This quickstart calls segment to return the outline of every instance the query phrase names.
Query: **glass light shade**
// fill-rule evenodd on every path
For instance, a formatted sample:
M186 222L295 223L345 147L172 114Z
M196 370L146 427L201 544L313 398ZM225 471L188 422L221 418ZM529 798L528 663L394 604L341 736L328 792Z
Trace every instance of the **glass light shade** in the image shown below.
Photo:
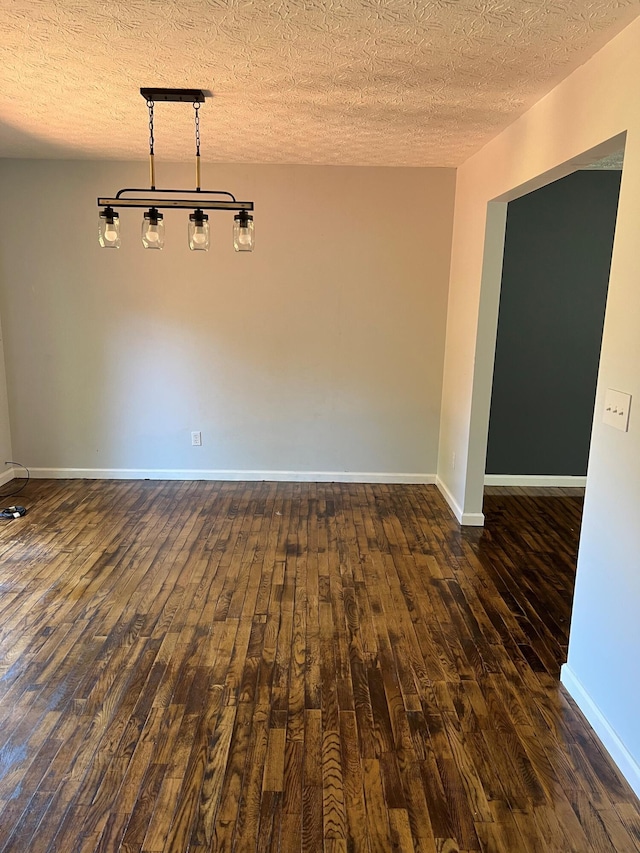
M108 207L99 212L99 243L102 248L119 248L121 244L120 239L119 218L118 214L114 212L112 208Z
M144 215L142 226L142 242L144 247L148 249L162 249L164 245L164 226L163 215L154 208L150 208Z
M190 251L207 251L210 246L210 232L208 216L199 209L189 216L188 233Z
M254 227L253 216L244 211L242 211L234 217L234 248L236 252L245 251L253 251L254 245Z

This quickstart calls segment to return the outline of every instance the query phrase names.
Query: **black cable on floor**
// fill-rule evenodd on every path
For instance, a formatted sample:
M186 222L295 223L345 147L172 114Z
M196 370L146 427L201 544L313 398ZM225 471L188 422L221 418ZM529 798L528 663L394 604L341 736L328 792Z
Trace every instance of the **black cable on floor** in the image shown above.
M0 519L13 519L18 518L25 515L27 511L25 507L19 506L12 506L7 508L0 510Z
M25 507L13 505L0 510L0 519L5 519L12 520L24 516L27 511ZM18 462L10 461L4 463L8 465L18 466L26 471L26 477L20 487L5 494L0 494L0 500L12 496L16 495L23 491L30 479L30 473L27 467Z
M6 461L4 465L9 465L18 466L26 471L26 478L20 487L14 490L4 494L0 494L0 500L12 496L19 494L26 486L30 479L30 473L27 467L20 463L12 461Z

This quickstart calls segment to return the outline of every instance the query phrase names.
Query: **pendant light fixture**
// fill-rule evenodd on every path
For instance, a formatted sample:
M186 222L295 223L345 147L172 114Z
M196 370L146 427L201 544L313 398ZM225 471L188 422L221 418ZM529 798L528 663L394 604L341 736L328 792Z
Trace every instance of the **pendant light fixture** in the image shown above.
M114 208L145 208L142 224L142 243L145 249L163 249L165 241L164 217L160 210L173 209L192 209L188 222L188 244L191 251L208 251L210 244L209 216L205 211L218 210L237 211L233 224L233 243L235 251L252 251L254 246L253 202L240 202L228 191L202 190L200 176L200 133L199 110L206 97L204 90L184 89L157 89L141 88L140 93L145 98L149 113L149 149L150 189L128 188L120 189L114 198L98 198L99 216L99 245L104 248L119 248L121 244L119 215ZM194 190L168 189L156 189L155 182L154 142L154 106L157 101L192 103L195 115L195 161L196 183Z
M253 251L254 239L254 229L253 216L244 209L234 216L234 247L236 252L245 251Z
M189 244L189 248L194 251L206 251L209 249L210 239L209 225L208 216L200 209L196 209L189 217L189 226L188 230Z
M144 213L142 225L142 242L144 247L148 249L162 249L164 246L164 227L163 214L159 213L156 207L152 207Z
M108 206L99 214L99 242L102 248L120 248L119 217L114 211L112 207Z

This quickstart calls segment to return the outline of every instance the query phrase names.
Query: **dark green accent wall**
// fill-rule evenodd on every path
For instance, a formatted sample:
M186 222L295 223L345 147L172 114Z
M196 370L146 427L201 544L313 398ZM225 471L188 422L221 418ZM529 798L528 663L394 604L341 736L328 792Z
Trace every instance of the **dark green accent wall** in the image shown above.
M486 470L490 474L539 475L586 475L602 334L621 175L620 171L580 171L508 204L508 208Z

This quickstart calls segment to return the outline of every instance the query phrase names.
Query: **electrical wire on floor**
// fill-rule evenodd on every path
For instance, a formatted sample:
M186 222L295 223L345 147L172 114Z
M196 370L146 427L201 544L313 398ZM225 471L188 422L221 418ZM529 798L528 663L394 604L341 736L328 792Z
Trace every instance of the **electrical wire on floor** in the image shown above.
M7 497L15 496L24 490L30 479L30 473L27 467L20 463L13 461L6 461L5 465L17 466L21 468L26 472L26 476L19 488L13 490L6 493L0 494L0 501ZM23 506L13 505L0 510L0 519L5 519L12 520L24 516L28 510Z

